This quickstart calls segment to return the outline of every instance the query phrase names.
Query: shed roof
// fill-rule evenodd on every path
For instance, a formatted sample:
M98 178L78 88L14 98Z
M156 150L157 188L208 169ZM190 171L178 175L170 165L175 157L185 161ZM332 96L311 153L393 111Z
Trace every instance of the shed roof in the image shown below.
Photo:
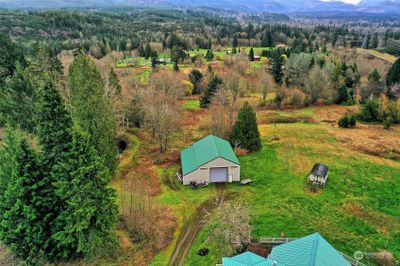
M322 164L318 164L320 163L316 164L315 164L312 169L311 173L317 176L326 177L328 172L328 167L326 165Z
M271 253L270 258L286 265L287 266L350 266L350 263L346 261L342 255L337 251L318 233L315 233L304 237L285 244L280 245L273 248Z
M246 252L230 258L222 258L223 266L250 266L248 265L255 266L271 266L273 265L273 261L271 259L267 259L248 251ZM274 264L278 266L284 266L281 264Z
M213 160L218 158L222 158L232 162L239 165L240 163L228 141L225 140L212 135L210 135L196 142L189 147L181 151L182 172L185 175L195 170L201 166Z

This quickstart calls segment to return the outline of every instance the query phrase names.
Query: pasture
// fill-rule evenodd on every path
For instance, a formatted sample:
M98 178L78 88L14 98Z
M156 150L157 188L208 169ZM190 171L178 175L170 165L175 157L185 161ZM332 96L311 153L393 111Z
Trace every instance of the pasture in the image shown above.
M255 184L249 186L242 186L238 184L227 184L222 190L214 185L196 190L181 185L175 175L180 166L178 160L179 150L209 132L205 125L210 118L210 111L198 109L198 100L190 99L182 103L186 118L181 122L185 124L185 130L178 133L167 157L171 157L171 162L153 166L161 192L155 197L155 204L172 209L176 219L176 227L170 244L163 249L151 260L151 265L165 265L176 252L176 247L182 245L182 237L192 223L204 222L203 227L194 238L183 243L189 247L184 265L210 265L220 262L222 256L230 254L220 254L217 247L209 243L210 223L197 216L201 206L207 205L217 197L223 195L233 195L230 200L243 202L249 205L251 214L252 238L255 242L261 237L278 237L282 235L290 237L300 237L318 230L339 250L351 256L357 250L373 252L385 249L400 257L400 244L397 240L400 229L399 221L400 211L396 206L400 189L400 162L367 154L363 150L357 149L336 137L343 129L325 121L327 117L334 118L354 107L321 106L296 110L266 111L261 110L257 112L263 147L260 151L239 158L242 166L242 178L252 178ZM326 187L313 194L306 182L306 178L313 165L318 162L327 164L330 169L330 176ZM154 153L149 152L155 144L140 136L142 143L138 153L139 158L149 157L154 159ZM201 257L196 252L205 246L211 250L207 256ZM399 136L399 128L395 127L392 132L383 132L389 137L391 133ZM199 123L190 117L194 114L203 122ZM366 130L362 124L355 129L346 130Z

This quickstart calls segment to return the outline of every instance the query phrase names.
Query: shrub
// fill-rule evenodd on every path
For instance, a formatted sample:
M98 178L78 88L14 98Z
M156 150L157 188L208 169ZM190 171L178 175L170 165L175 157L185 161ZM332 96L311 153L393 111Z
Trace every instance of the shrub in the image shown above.
M354 104L354 101L350 93L349 92L348 88L344 85L343 85L338 88L338 95L336 100L336 104L350 105Z
M371 122L378 121L379 115L378 106L378 102L374 99L370 99L366 101L366 102L362 107L361 112L359 115L359 119L366 122Z
M388 130L390 129L393 122L393 120L391 116L386 117L383 121L384 129Z
M279 107L281 107L284 103L284 102L287 97L287 93L285 89L283 88L278 90L277 90L274 100L275 104Z
M297 88L292 89L294 90L290 90L289 95L289 104L293 106L302 106L307 104L307 97L304 92Z
M354 128L356 125L356 118L354 114L350 115L347 112L339 121L338 123L339 127L344 128Z
M194 89L194 85L189 81L185 80L182 80L183 88L184 88L184 92L185 96L189 96L193 94Z

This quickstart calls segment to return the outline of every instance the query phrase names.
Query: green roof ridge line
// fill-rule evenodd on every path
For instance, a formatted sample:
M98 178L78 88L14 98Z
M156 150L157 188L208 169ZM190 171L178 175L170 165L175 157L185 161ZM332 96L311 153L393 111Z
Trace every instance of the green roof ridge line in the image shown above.
M217 154L218 154L218 158L221 158L221 155L214 140L215 136L214 135L210 135L212 140L214 149L215 149Z
M316 235L314 242L313 240L312 244L313 242L312 247L310 258L310 264L309 264L310 266L315 265L316 261L316 255L318 248L319 233L318 232L314 234Z

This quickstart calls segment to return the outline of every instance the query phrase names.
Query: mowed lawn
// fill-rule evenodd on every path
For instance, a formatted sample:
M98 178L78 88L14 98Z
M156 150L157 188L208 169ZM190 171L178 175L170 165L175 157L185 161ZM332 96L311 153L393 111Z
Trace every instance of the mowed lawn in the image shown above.
M400 210L399 206L400 190L400 163L363 154L346 148L331 135L324 124L293 123L293 124L261 125L260 129L262 136L263 147L260 151L240 158L242 170L242 178L251 178L255 183L249 187L236 184L227 185L229 190L238 194L237 200L249 204L251 214L252 236L255 241L263 236L278 237L282 235L289 237L299 237L318 231L339 250L351 256L357 250L372 252L386 249L400 257ZM230 254L219 254L207 242L210 228L206 226L199 234L186 261L186 265L212 265L221 261L221 257ZM312 194L306 184L306 177L313 165L318 162L328 164L330 171L327 187ZM195 254L202 247L210 247L210 253L203 258Z

